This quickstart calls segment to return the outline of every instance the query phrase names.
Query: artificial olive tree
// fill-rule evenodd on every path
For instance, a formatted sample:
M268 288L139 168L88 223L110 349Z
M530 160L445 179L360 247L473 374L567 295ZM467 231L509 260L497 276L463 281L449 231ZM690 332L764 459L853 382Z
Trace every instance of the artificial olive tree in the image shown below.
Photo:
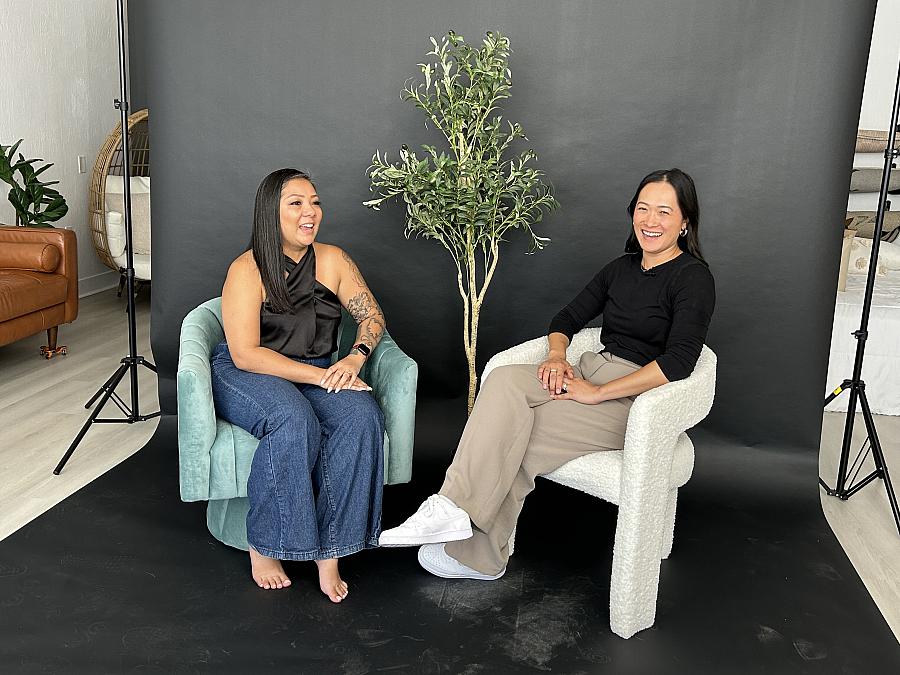
M401 95L424 112L428 124L441 133L447 146L424 145L422 158L404 144L395 165L377 151L368 170L375 199L363 203L376 210L387 200L398 197L406 204L406 235L436 240L449 252L455 265L457 285L463 304L463 341L469 369L468 411L473 409L477 383L476 352L481 307L500 258L500 246L509 230L522 230L530 240L530 253L543 248L550 239L536 235L532 227L542 220L543 212L559 206L542 179L544 174L529 164L537 157L531 148L516 154L510 149L515 139L527 139L520 124L505 121L499 113L499 103L510 96L511 74L508 65L510 46L508 38L498 33L487 33L479 49L468 45L463 37L451 32L439 42L431 37L433 48L420 66L422 80L410 80Z

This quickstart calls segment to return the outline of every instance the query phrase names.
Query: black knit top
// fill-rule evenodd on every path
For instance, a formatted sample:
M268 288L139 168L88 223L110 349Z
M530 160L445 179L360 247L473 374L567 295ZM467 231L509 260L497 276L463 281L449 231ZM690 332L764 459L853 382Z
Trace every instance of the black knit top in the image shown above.
M685 251L679 256L646 272L641 270L641 254L627 254L614 260L604 267L572 301L553 318L548 331L564 333L569 339L602 312L601 340L605 351L642 366L655 360L668 380L673 381L685 378L693 371L704 343L715 304L715 287L713 277L706 265Z
M330 355L336 349L338 330L342 316L340 299L331 290L316 280L315 247L309 246L305 255L296 263L288 256L284 255L284 261L288 291L294 310L290 313L275 313L267 302L262 304L260 317L260 345L290 357L307 358L318 358Z

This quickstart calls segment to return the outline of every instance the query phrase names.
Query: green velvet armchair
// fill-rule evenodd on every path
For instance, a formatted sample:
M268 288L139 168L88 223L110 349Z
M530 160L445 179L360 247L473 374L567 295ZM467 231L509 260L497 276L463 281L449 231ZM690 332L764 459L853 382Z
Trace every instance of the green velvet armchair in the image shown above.
M178 427L180 489L182 501L207 501L207 526L214 537L228 545L247 551L246 518L249 507L247 496L247 480L258 439L242 429L216 417L212 393L210 358L212 351L224 338L221 316L221 298L213 298L187 314L182 324L177 377ZM370 385L385 417L384 459L386 484L404 483L411 479L417 375L417 364L403 352L386 332L364 366L359 376ZM357 325L345 311L339 332L338 349L333 360L348 353L355 341Z

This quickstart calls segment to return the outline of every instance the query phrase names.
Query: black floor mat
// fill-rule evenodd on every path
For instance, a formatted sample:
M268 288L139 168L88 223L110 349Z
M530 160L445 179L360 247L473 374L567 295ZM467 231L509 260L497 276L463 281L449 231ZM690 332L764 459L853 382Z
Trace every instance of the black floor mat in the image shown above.
M140 452L0 543L0 673L229 672L368 673L505 673L550 671L564 673L900 673L900 647L829 529L819 506L815 454L779 449L743 448L701 432L693 433L698 457L693 479L681 490L673 555L662 564L656 625L626 641L610 633L607 602L616 507L543 480L525 505L507 574L497 582L444 581L419 569L413 548L368 551L343 559L340 568L351 589L347 601L334 606L318 590L313 563L287 563L294 585L285 591L262 591L251 582L247 555L216 542L206 530L204 504L183 504L178 498L176 419L164 417L153 440ZM422 401L419 411L414 482L386 488L384 526L395 526L438 486L462 425L464 404L458 401Z

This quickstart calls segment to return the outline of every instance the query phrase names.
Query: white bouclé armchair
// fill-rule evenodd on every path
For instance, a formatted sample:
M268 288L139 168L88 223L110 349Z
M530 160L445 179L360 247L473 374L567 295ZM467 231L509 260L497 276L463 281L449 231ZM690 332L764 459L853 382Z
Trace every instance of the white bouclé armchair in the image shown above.
M688 378L660 386L637 397L629 413L624 450L593 453L573 460L549 474L546 478L616 504L619 508L615 538L610 589L610 624L614 633L626 639L654 624L661 559L668 557L672 547L678 488L685 484L692 474L694 458L693 446L685 431L700 422L709 413L714 399L716 372L716 355L705 345L693 372ZM547 356L547 338L543 337L528 341L497 354L488 361L482 375L482 382L497 366L526 363L539 364ZM602 350L599 328L587 328L575 335L567 351L568 362L576 364L583 352ZM514 547L515 530L510 540L510 554Z

